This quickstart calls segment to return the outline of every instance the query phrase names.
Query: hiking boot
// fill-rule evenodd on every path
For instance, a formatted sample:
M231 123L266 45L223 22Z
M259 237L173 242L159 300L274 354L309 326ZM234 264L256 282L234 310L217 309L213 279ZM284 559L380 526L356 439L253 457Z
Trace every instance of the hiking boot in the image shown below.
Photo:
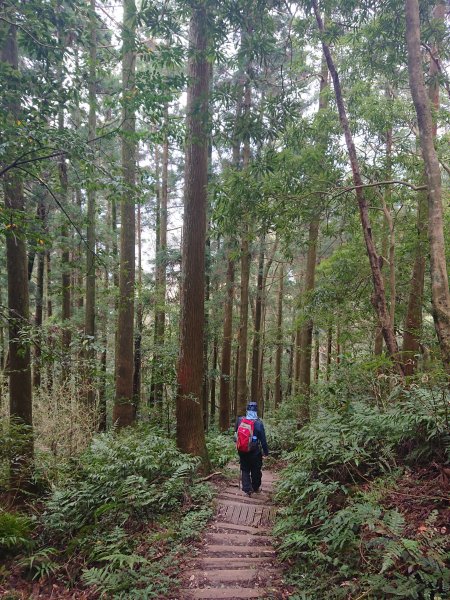
M255 490L253 490L253 493L257 493L255 494L261 493L261 487L260 487Z
M252 492L245 492L245 494L249 497L251 497L252 496Z

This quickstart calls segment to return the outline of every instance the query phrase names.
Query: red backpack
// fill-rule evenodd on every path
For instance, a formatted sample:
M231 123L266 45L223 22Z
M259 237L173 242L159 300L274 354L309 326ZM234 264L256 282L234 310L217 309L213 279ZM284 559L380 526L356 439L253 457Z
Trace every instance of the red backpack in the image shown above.
M255 421L250 419L243 418L240 423L237 430L237 436L236 447L239 452L249 452L254 448L253 443L254 427Z

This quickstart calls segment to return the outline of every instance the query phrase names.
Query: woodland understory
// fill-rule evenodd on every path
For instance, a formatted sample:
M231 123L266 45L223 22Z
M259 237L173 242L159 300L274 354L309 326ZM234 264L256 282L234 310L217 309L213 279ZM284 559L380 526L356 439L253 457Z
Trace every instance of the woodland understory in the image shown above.
M396 599L443 600L450 597L450 301L448 273L450 146L450 36L448 3L438 0L220 0L0 0L0 597L11 600L42 598L113 599L177 598L184 560L195 552L205 526L214 513L214 490L231 477L227 464L237 456L232 438L235 420L253 399L265 424L270 451L269 468L278 470L277 517L272 533L293 599Z

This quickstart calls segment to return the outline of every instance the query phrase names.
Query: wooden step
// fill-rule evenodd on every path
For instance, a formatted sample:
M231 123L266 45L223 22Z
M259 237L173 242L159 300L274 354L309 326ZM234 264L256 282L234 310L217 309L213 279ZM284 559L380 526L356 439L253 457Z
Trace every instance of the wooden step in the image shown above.
M211 525L211 529L229 530L234 531L238 531L252 533L256 535L263 534L261 533L265 532L269 530L267 528L259 527L255 527L243 524L236 524L218 520Z
M273 560L273 557L240 557L234 558L226 556L228 557L209 557L199 558L194 561L193 565L195 569L206 570L213 568L217 569L226 568L235 569L253 567L265 565L270 566Z
M242 492L238 494L226 492L222 492L216 497L217 501L221 503L224 501L232 501L241 503L261 505L265 505L269 504L269 497L264 497L260 494L255 494L249 497Z
M275 556L275 551L270 547L260 546L256 547L252 545L248 546L240 546L220 544L208 544L204 546L204 551L213 554L223 554L240 555L249 555L264 556Z
M249 588L222 587L218 588L208 587L209 588L185 589L180 590L180 596L177 596L176 600L186 599L187 600L213 600L217 599L226 600L234 600L254 598L264 598L268 592L265 589Z
M249 583L259 579L260 580L274 579L280 577L280 572L272 568L267 568L263 570L253 568L241 569L234 569L194 570L188 573L187 579L193 584L196 583L200 585L205 584L219 584L224 583L228 584L233 583Z
M262 535L257 536L247 533L223 533L207 532L206 537L206 541L210 543L219 544L252 545L256 547L272 542L272 538L270 536Z
M217 504L224 506L241 506L244 504L250 504L254 506L267 506L267 502L264 502L264 500L255 500L247 496L243 496L240 498L229 498L218 496L217 499Z
M236 496L242 496L243 492L242 489L241 489L237 487L229 486L220 491L220 494L232 494ZM253 494L252 498L258 498L262 497L265 498L269 498L271 495L267 489L263 489L259 492L253 492Z

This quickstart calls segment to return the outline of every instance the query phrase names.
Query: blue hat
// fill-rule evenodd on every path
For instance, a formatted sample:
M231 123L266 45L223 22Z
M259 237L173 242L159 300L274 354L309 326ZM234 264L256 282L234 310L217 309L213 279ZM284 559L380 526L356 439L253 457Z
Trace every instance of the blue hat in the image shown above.
M247 411L253 411L257 412L257 403L252 401L247 404Z

